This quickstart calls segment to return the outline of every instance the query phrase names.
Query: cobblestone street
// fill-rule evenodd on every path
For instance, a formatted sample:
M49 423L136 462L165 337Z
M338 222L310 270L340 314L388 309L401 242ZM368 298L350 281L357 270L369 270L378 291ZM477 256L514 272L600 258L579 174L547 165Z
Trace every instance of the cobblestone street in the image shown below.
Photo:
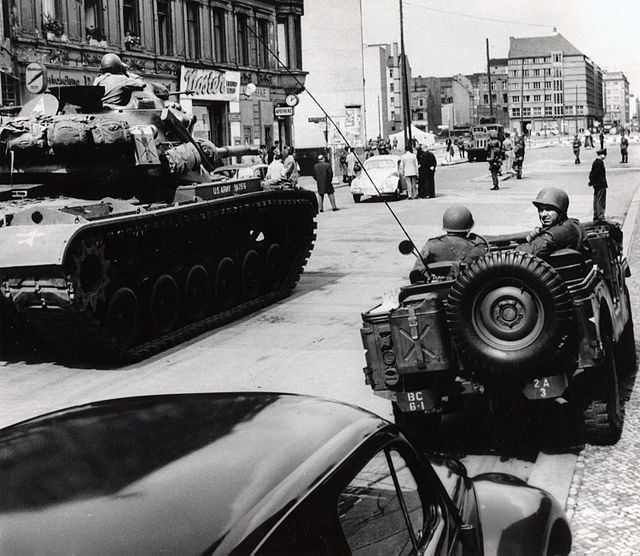
M626 404L625 422L622 436L616 445L603 447L587 445L579 455L567 503L567 512L570 519L573 536L573 555L637 555L640 547L640 534L637 527L640 522L640 496L638 492L640 476L640 393L636 386ZM628 252L632 276L627 282L632 298L636 303L640 296L640 275L639 237L637 231ZM636 347L640 326L637 310L633 320L636 333ZM631 237L626 237L624 241L631 241ZM640 222L636 219L636 229Z

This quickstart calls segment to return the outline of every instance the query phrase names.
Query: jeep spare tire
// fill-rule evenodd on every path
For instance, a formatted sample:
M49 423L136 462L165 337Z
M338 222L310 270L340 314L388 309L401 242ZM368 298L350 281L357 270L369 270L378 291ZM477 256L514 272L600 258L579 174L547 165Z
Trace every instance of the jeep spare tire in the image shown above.
M464 269L451 287L447 302L447 319L452 339L466 369L475 369L484 374L496 374L531 378L535 376L549 376L564 372L569 361L573 362L577 355L575 316L571 297L563 281L554 268L537 257L518 251L503 251L485 255Z

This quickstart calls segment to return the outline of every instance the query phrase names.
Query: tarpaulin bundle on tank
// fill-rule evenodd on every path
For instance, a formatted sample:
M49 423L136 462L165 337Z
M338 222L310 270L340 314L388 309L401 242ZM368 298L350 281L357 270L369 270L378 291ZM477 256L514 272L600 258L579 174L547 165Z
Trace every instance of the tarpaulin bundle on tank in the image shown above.
M17 149L42 148L45 142L44 133L46 127L39 122L26 118L20 119L14 119L9 121L0 128L0 141L4 143L6 150Z
M129 142L131 139L131 135L128 122L119 120L103 118L105 119L96 119L90 127L93 142L98 145L106 145Z
M166 150L163 154L171 173L180 174L193 170L199 167L201 163L201 158L199 152L193 144L189 143L185 143Z

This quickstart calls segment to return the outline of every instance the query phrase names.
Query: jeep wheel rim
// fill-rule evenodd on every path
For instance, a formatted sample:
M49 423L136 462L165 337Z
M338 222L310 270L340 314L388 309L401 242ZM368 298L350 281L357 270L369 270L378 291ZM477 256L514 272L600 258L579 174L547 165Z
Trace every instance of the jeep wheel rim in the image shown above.
M545 316L543 307L538 297L525 287L509 285L494 288L490 286L484 289L477 297L472 310L472 317L473 325L478 335L489 345L498 349L511 350L520 350L530 345L538 338L544 327Z

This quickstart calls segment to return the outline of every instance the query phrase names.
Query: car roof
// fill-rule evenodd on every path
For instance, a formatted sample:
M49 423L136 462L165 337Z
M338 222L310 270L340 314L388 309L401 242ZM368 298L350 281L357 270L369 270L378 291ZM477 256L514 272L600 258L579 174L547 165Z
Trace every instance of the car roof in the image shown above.
M0 442L3 494L0 498L0 552L63 554L140 553L228 553L257 528L297 502L368 437L389 423L376 415L347 404L305 396L269 393L229 393L225 394L186 394L127 398L104 401L58 411L0 430Z

